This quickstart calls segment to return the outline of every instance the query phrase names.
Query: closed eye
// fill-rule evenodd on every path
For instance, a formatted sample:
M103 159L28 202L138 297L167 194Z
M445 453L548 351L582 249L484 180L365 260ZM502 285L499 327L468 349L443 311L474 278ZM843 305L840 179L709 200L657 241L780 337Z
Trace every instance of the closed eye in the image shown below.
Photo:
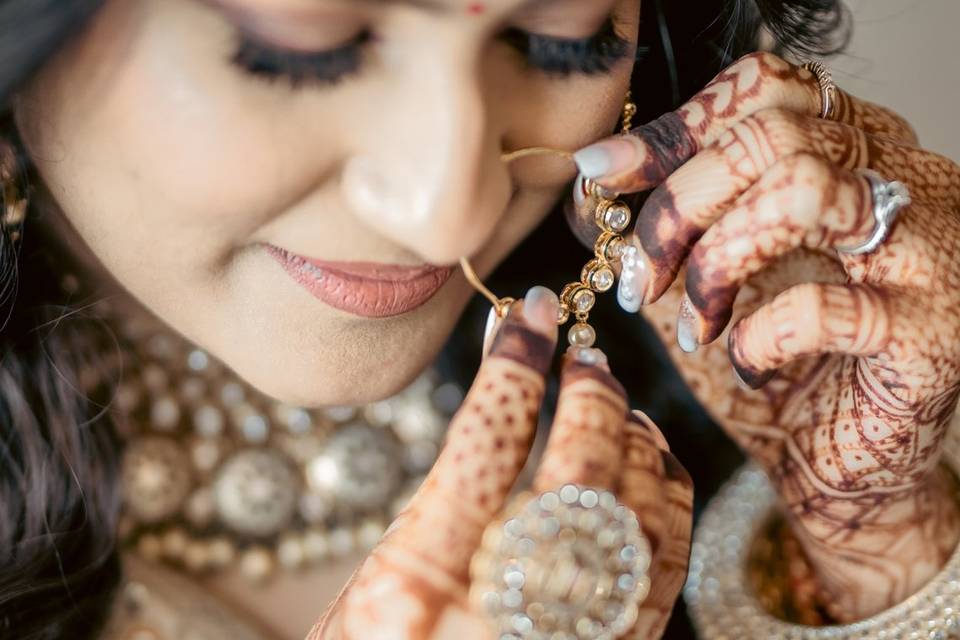
M368 31L361 31L347 43L335 48L317 51L306 51L282 48L266 44L247 34L241 34L232 62L251 75L270 80L282 79L297 87L306 83L321 85L333 85L348 77L361 71L364 49L375 37ZM609 72L614 65L628 55L630 42L618 33L612 15L596 33L586 38L572 39L541 35L514 28L507 29L500 35L501 39L522 55L529 67L560 78L576 74L593 75Z

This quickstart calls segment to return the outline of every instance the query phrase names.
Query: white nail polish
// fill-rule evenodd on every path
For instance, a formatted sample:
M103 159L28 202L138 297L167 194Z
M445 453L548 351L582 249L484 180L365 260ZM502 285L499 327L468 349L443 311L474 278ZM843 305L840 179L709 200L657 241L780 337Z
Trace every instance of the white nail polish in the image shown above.
M582 174L578 174L573 187L573 194L574 202L578 207L583 206L587 199L587 194L585 190L585 179Z
M489 348L489 344L496 326L497 316L496 309L492 307L490 308L485 326L483 343L486 349Z
M627 244L623 251L621 258L621 272L617 295L618 302L623 309L630 313L637 313L642 305L646 283L646 266L640 255L637 247L632 244Z
M607 148L601 144L596 144L583 149L574 154L574 159L582 174L589 178L598 178L607 174L611 168L613 160Z
M687 353L693 353L698 350L699 346L700 321L688 297L684 295L679 311L677 327L677 343L682 350Z
M593 366L605 361L606 357L601 351L591 348L578 348L575 353L575 357L578 362L582 364Z

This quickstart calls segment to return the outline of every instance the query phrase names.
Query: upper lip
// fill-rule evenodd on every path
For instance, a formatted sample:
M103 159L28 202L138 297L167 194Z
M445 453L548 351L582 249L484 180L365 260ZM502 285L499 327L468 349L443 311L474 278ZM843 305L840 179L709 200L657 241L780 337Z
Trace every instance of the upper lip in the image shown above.
M299 256L308 263L328 273L332 272L348 279L375 282L406 282L418 279L424 276L450 270L450 269L426 264L418 265L401 265L359 261L343 262L322 260L303 256Z
M323 302L337 309L365 317L382 318L406 313L426 303L446 282L454 271L454 267L439 267L425 264L417 265L401 265L356 261L334 261L317 259L296 254L276 246L267 244L268 252L302 285Z

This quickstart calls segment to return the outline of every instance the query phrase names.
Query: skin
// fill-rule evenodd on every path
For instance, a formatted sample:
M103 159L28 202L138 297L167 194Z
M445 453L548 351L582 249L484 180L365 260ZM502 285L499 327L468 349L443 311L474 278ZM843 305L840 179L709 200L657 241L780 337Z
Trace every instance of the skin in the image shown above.
M83 277L138 313L145 309L223 361L254 386L280 400L303 406L356 403L383 398L401 388L432 361L473 291L462 277L453 277L427 305L401 316L371 321L330 309L298 287L257 245L265 241L322 260L446 265L470 255L482 275L493 269L550 210L574 175L572 163L501 162L503 150L545 145L575 150L614 129L629 82L639 13L639 0L535 3L499 0L476 4L440 0L434 9L397 2L368 6L346 1L284 0L108 0L92 25L42 69L14 101L16 124L43 182L36 187L36 204L52 213L51 232L84 268ZM426 639L487 636L486 623L466 606L467 566L485 527L498 514L529 453L545 384L544 375L556 343L557 299L548 295L537 326L518 305L500 331L464 407L454 419L443 454L416 497L309 637ZM628 413L623 389L601 362L597 367L567 366L555 433L536 486L540 491L573 481L622 491L622 500L634 507L657 553L652 568L653 590L631 637L659 638L682 583L689 549L692 485L653 425ZM238 27L280 46L311 50L338 46L369 24L378 34L374 59L362 73L333 87L297 89L252 78L229 63ZM529 69L497 36L506 25L565 39L591 36L612 12L631 44L625 58L606 74L560 78ZM259 596L210 583L235 603L250 602L267 626L289 632L290 603L264 608ZM583 439L617 454L598 460L583 459ZM296 590L320 603L315 583L307 576Z
M628 192L655 189L638 214L633 240L643 259L645 313L665 341L694 392L727 432L770 474L781 495L786 514L817 579L820 598L836 621L855 620L884 610L917 590L936 573L956 545L960 530L953 481L938 464L946 429L957 404L960 364L957 318L960 307L960 265L954 257L960 247L960 170L954 162L918 147L912 128L897 114L842 93L831 122L819 119L821 90L813 75L768 54L755 54L734 65L684 107L607 144L630 160L597 181L607 188ZM869 168L908 186L913 198L882 247L865 257L837 254L836 247L860 244L873 230L872 195L858 168Z
M552 319L557 309L555 300L535 317L515 304L498 333L461 410L452 421L448 443L422 487L307 638L311 640L376 638L490 638L485 622L469 608L469 565L486 528L503 506L529 453L557 331ZM553 428L532 488L538 494L572 482L610 490L637 513L654 552L650 574L653 587L628 638L660 638L686 574L692 515L692 484L687 473L666 448L661 432L642 415L628 412L625 390L612 376L601 353L596 365L582 365L571 351L565 362Z
M486 274L541 220L573 175L570 166L500 162L502 150L541 145L576 149L612 130L630 77L628 61L603 76L560 80L527 70L493 35L505 23L572 38L588 35L612 9L635 35L638 0L566 1L524 8L519 0L490 0L481 7L442 0L440 13L394 3L369 10L358 3L248 0L108 0L91 27L42 69L14 101L16 122L40 176L39 199L53 206L55 231L96 278L114 285L271 396L299 405L340 404L382 398L399 389L435 357L472 290L455 277L428 304L404 316L375 321L336 312L307 295L256 247L266 241L322 259L447 265L468 254ZM955 328L957 211L960 182L956 165L916 147L910 127L886 110L840 95L837 125L818 121L819 91L812 77L770 56L758 56L724 74L691 104L633 132L637 163L601 183L624 192L661 186L641 213L635 243L645 253L651 319L666 338L677 334L676 309L682 305L685 332L706 346L737 316L729 341L678 361L698 395L730 433L770 471L784 497L789 518L841 620L889 607L930 578L957 540L957 513L936 462L946 421L957 399ZM370 637L398 622L402 638L444 637L479 628L464 602L467 560L520 468L543 381L536 354L555 337L508 321L427 484L313 632L311 637ZM603 375L574 375L568 367L555 436L539 487L592 470L594 484L619 479L618 496L637 511L657 551L653 589L635 636L657 637L684 575L689 529L689 482L662 450L662 440L644 420L586 408L597 394L622 400L622 390ZM325 48L349 38L369 19L379 28L377 63L362 76L333 88L300 91L251 79L227 63L238 24L292 47ZM828 249L862 238L869 223L865 183L849 170L868 165L911 186L915 199L885 247L871 257L838 259ZM492 466L478 463L492 453L510 415L519 433ZM767 387L759 394L741 389L719 364L730 358L746 382ZM425 541L444 534L448 553L429 556ZM459 450L478 454L468 466L453 463ZM622 456L588 457L602 450L622 450Z
M561 1L532 5L521 0L489 0L478 13L459 0L440 0L436 10L401 2L355 3L344 0L108 0L89 28L40 71L14 101L15 116L28 151L58 218L50 225L90 267L91 279L109 280L193 342L210 350L247 380L275 398L307 406L366 402L392 395L432 362L473 291L458 273L424 307L386 319L361 318L327 307L296 284L257 243L269 242L303 255L326 260L445 266L470 255L482 276L490 272L547 214L575 174L573 163L537 160L502 163L502 151L541 145L574 150L613 131L629 83L639 15L639 0ZM288 83L251 77L230 62L240 27L273 44L313 51L341 46L368 26L378 34L361 71L334 86L304 85L294 91ZM627 56L605 74L556 77L534 69L498 35L509 26L553 37L580 38L592 35L612 12L631 43Z

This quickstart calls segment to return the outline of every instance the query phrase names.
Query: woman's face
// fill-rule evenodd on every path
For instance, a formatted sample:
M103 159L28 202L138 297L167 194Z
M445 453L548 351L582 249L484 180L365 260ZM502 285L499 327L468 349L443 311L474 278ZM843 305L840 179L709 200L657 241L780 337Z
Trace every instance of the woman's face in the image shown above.
M188 338L211 351L255 386L282 400L307 405L359 402L389 395L430 364L473 291L454 267L459 256L472 256L481 274L487 274L543 219L574 175L571 164L533 159L504 164L501 153L534 145L574 150L609 133L617 121L632 68L641 0L107 0L91 27L44 68L16 99L15 113L26 146L63 218L58 225L140 302ZM611 18L623 39L622 56L602 56L619 48L608 33Z

